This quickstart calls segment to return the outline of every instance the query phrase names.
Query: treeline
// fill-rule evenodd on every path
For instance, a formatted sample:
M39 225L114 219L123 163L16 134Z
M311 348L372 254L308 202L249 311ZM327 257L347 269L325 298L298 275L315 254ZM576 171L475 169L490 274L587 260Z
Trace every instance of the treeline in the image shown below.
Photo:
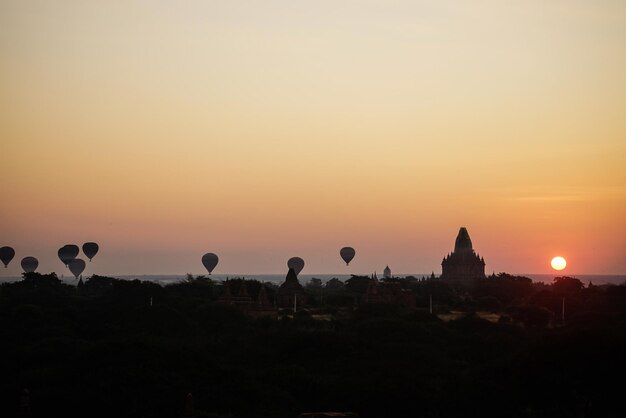
M31 417L184 417L186 395L193 393L195 417L294 417L306 411L353 411L364 417L617 417L622 415L621 386L625 365L626 286L585 286L574 278L560 278L550 285L537 285L524 278L505 275L480 281L472 289L456 289L436 280L392 279L414 292L417 309L407 311L390 304L368 304L358 300L370 279L355 277L346 281L312 282L306 285L309 307L296 312L282 311L279 319L253 319L235 307L219 302L225 286L204 277L189 277L186 281L169 286L94 276L79 287L64 284L55 275L27 274L22 281L0 285L0 415L10 417L29 409ZM249 293L254 299L263 285L270 300L275 300L276 286L246 280ZM466 312L458 319L444 322L436 314L456 310ZM501 321L492 322L479 318L482 311L499 312ZM232 280L230 292L237 293L241 280ZM436 313L427 313L431 295ZM565 322L561 320L565 301Z

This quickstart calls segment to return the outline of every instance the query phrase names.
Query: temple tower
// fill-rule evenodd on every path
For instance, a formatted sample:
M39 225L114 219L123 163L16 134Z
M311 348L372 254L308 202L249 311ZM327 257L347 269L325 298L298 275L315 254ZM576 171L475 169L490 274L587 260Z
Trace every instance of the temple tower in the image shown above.
M303 288L300 284L293 268L289 268L285 281L278 289L278 297L279 307L284 308L290 308L294 306L294 301L297 300L298 306L306 304L306 295Z
M392 276L391 270L388 265L384 268L383 276L385 279L389 279L393 277Z
M453 252L442 259L442 273L441 278L445 280L456 281L462 281L485 277L485 260L475 253L468 231L465 227L461 227L455 241L455 247Z

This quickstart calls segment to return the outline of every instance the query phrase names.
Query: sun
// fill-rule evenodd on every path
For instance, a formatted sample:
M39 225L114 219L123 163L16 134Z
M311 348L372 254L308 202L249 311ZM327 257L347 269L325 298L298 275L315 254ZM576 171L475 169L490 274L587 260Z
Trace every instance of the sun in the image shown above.
M551 267L555 270L559 271L564 269L565 268L567 264L566 260L562 257L560 256L556 256L558 257L554 257L551 261Z

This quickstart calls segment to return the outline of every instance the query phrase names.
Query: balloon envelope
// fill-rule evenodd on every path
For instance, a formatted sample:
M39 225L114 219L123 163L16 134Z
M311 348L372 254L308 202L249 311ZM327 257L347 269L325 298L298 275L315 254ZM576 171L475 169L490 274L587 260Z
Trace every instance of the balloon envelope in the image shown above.
M83 249L83 253L88 257L90 261L97 253L99 249L99 247L97 243L93 242L88 242L83 244L82 249Z
M76 258L79 253L79 247L73 244L69 244L64 246L58 250L58 258L62 261L67 267L71 261Z
M77 279L80 275L84 270L86 266L86 265L85 261L81 259L76 258L69 262L68 266L70 270L74 275Z
M346 265L349 265L349 262L353 259L355 255L355 251L354 248L350 247L343 247L340 251L340 255L342 259L346 262Z
M202 263L207 270L210 275L213 270L217 265L219 260L219 259L217 255L213 253L207 253L203 255L202 259Z
M38 264L38 260L34 257L28 256L29 257L24 257L21 261L21 266L25 273L30 273L34 272L37 268L39 263Z
M303 259L299 257L293 257L288 260L287 264L288 268L290 268L294 269L295 274L297 275L303 270L305 263Z
M13 248L6 246L0 248L0 259L6 268L15 255L15 252Z

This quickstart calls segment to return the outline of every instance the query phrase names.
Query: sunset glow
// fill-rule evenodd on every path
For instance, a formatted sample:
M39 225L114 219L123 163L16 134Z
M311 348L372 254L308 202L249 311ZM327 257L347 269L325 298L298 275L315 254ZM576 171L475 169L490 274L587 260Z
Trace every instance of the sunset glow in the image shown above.
M283 272L288 257L302 256L310 273L329 273L347 270L337 253L346 244L359 252L348 272L369 273L389 265L396 272L440 272L442 258L452 250L459 226L468 226L476 250L485 258L487 272L551 273L544 259L559 246L577 262L573 273L626 274L626 117L626 2L614 1L420 1L221 1L160 2L8 1L0 2L0 134L1 245L12 245L19 257L33 254L40 262L38 270L63 272L55 251L65 243L99 242L101 251L89 274L203 273L200 257L209 251L220 255L220 272L255 273ZM0 274L19 275L18 262Z
M0 366L0 417L182 417L371 418L386 417L616 417L624 414L623 393L626 299L626 0L0 0Z

